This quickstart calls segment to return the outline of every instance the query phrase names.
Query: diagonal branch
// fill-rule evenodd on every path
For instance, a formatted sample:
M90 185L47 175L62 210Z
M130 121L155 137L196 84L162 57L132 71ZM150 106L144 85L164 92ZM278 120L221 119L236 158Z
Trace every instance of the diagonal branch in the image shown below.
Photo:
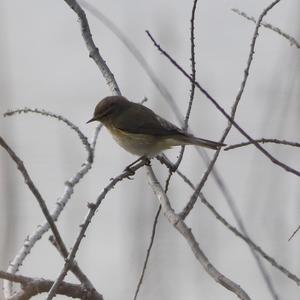
M219 221L227 228L238 237L242 239L245 242L254 250L259 254L269 263L274 267L296 283L298 285L300 285L300 278L295 275L288 270L283 266L278 263L274 258L269 255L259 246L255 243L246 235L242 233L236 228L232 225L223 217L219 214L212 204L211 205L201 191L198 196L202 203L211 211L218 221ZM191 182L187 176L183 174L180 170L175 171L179 176L192 190L196 189L195 185ZM173 164L164 156L162 157L157 157L160 162L165 165L169 168L173 169ZM182 218L181 214L178 215Z
M168 198L154 174L151 168L147 168L148 182L162 207L162 210L165 216L168 220L170 224L174 226L177 231L181 234L189 245L196 258L200 263L206 271L215 281L234 293L238 298L246 300L250 300L250 298L247 294L241 287L219 272L212 264L201 249L192 232L190 228L188 228L183 219L177 214L176 214L171 206Z
M262 22L261 25L262 26L275 32L280 35L286 39L290 42L290 45L297 47L299 50L300 48L300 44L295 38L284 32L279 28L274 26L271 24L264 22ZM232 11L250 21L256 24L257 22L255 18L253 17L248 16L246 13L234 8Z
M24 109L26 110L15 111L7 113L8 116L16 112L34 112L57 119L62 121L71 128L76 131L84 145L85 145L88 152L88 156L86 162L83 163L79 171L65 183L65 189L62 195L58 200L55 209L51 212L51 217L55 222L74 192L74 188L90 169L93 161L93 158L96 142L101 126L98 126L95 131L91 144L86 141L84 136L76 126L65 118L59 115L41 110ZM23 263L25 259L35 245L48 230L50 226L48 222L44 222L43 224L39 225L33 233L27 237L22 247L14 258L10 263L8 270L9 273L15 274ZM89 289L94 289L92 284L79 268L75 266L72 270L79 280ZM12 283L5 280L3 285L4 289L4 293L7 298L11 296L13 292L12 289ZM69 252L65 252L65 254Z
M250 49L244 74L241 85L233 105L231 110L230 119L226 128L219 143L224 143L225 140L231 129L233 124L232 122L235 118L236 112L247 82L252 61L253 61L255 47L259 29L264 16L273 8L275 4L276 4L281 0L277 0L274 2L265 9L263 11L259 17L258 21L256 25L250 47ZM219 156L221 149L218 149L215 153L207 169L199 183L195 191L191 197L189 202L187 204L182 215L184 219L189 213L197 199L198 195L205 184L209 175L211 172Z
M277 159L258 143L254 141L252 137L244 130L240 126L237 122L233 120L230 116L218 102L218 101L213 98L199 83L200 82L195 81L196 86L214 105L225 117L229 121L230 121L235 128L244 136L256 146L256 148L260 150L270 161L283 169L288 172L300 177L300 171L297 170L283 163ZM164 56L168 58L175 67L187 78L192 82L192 78L167 52L160 47L160 46L152 36L149 31L146 31L147 34L157 48ZM271 4L268 8L272 7L281 0L277 0Z
M65 260L64 266L56 280L50 290L47 299L48 300L52 299L55 296L56 290L64 279L67 273L70 269L72 265L77 252L79 248L80 244L85 236L86 231L92 219L100 205L105 198L108 193L113 189L115 185L125 179L131 179L130 176L133 176L135 172L147 163L145 160L143 160L129 169L126 169L119 175L112 179L108 185L104 188L102 193L98 196L96 202L88 204L89 211L85 218L83 223L80 226L81 228L78 236L71 249L72 249Z
M34 184L23 163L20 159L15 153L8 145L0 135L0 144L7 152L12 159L16 164L19 170L23 176L26 184L27 185L38 202L45 217L50 227L57 242L63 250L67 252L67 250L62 239L60 234L50 214L45 202L40 193Z
M89 53L90 58L92 58L100 70L107 83L111 90L114 95L120 95L121 93L113 74L108 67L106 63L100 54L98 49L93 41L92 36L86 15L85 13L78 3L74 0L64 0L72 10L76 13L79 18L79 20L81 27L81 32L87 48Z
M4 140L1 136L0 138L0 144L7 152L17 165L18 168L22 174L27 185L37 200L46 219L48 223L48 225L51 229L55 238L55 242L59 247L63 256L68 257L68 251L55 224L53 219L48 209L44 200L38 190L34 184L23 163L20 159ZM72 265L72 270L77 277L85 287L86 291L90 291L94 294L102 297L95 289L92 284L75 262ZM6 298L11 298L11 293L9 288L5 292ZM14 276L14 272L12 272L11 276ZM10 283L14 280L10 281Z

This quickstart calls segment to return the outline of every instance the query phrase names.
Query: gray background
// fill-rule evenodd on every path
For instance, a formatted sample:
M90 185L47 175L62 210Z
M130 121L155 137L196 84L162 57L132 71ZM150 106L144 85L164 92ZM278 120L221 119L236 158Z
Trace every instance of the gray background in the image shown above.
M95 125L84 123L91 117L95 104L110 92L96 66L88 57L75 15L63 1L27 1L1 0L0 5L0 114L12 108L41 108L64 115L80 127L87 136L92 136ZM106 299L132 299L147 247L154 216L158 203L147 184L144 170L140 170L133 181L123 181L105 199L88 230L77 257L80 265ZM288 237L300 222L299 179L275 166L253 147L249 147L222 153L216 165L224 181L228 186L251 237L268 253L294 273L300 274L299 248L300 234L288 243ZM280 36L266 29L261 29L250 77L235 120L255 138L268 137L299 141L299 51ZM225 1L199 1L197 10L196 35L197 78L228 112L240 86L255 25L229 11L235 7L257 17L270 1ZM189 70L189 25L192 1L141 0L113 1L90 1L117 24L142 53L169 90L183 113L188 104L190 84L154 47L145 34L145 28L149 30L180 64ZM0 119L0 132L23 160L37 186L51 209L63 191L65 181L77 171L87 155L73 132L59 122L30 114ZM234 299L234 295L214 282L196 261L186 243L165 220L161 217L150 262L139 299ZM255 299L272 299L247 246L221 225L202 204L198 202L187 221L204 251L219 270L241 285ZM28 235L43 221L42 213L15 166L5 152L0 150L0 269L5 269ZM114 143L107 130L100 133L94 167L77 187L71 200L57 224L68 246L72 245L87 210L86 203L94 201L110 178L115 176L135 158ZM95 42L115 76L123 94L135 102L146 96L150 100L145 104L176 124L175 116L140 66L119 40L95 18L87 13ZM217 140L227 122L198 90L190 122L190 128L197 136ZM62 261L45 236L35 247L21 269L23 275L54 279L61 269ZM266 20L299 38L299 1L283 1L270 12ZM281 299L299 300L299 287L281 273L265 264ZM192 147L187 149L181 168L196 184L206 168L203 161ZM203 191L221 214L235 224L231 213L214 181L210 177ZM267 149L284 162L300 170L299 150L285 146L265 145ZM174 175L169 195L175 208L180 210L192 192ZM233 129L227 140L228 144L243 141L243 137ZM167 173L156 161L152 165L160 178L164 179ZM174 160L178 153L177 149L166 152Z

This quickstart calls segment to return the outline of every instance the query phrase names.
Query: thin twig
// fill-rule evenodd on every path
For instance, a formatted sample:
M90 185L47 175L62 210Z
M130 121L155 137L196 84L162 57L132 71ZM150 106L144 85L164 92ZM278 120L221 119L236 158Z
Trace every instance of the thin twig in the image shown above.
M198 197L199 197L201 201L213 214L216 218L220 222L238 237L245 241L248 245L248 246L252 248L264 258L268 262L274 267L280 271L299 285L300 285L300 278L294 274L278 263L277 263L275 259L262 250L262 248L252 241L249 237L244 235L237 229L233 226L224 218L219 214L212 204L211 205L201 191ZM192 190L196 190L196 186L191 182L187 176L183 174L180 170L175 171L179 176ZM173 164L164 156L158 156L157 158L160 162L164 164L169 168L173 168ZM178 215L181 217L181 214Z
M76 132L89 155L89 162L92 162L93 158L93 153L92 148L88 140L88 139L77 126L66 118L61 115L57 114L41 109L21 108L23 109L16 109L7 111L3 116L6 117L8 116L12 116L16 114L27 113L34 113L42 115L48 117L54 118L64 123L69 127Z
M24 179L26 184L38 202L45 217L50 227L57 242L63 250L63 251L67 251L60 234L51 216L44 200L41 195L39 191L36 187L26 169L22 161L8 145L0 135L0 145L4 148L15 163L16 163L17 167L23 176Z
M287 141L286 140L272 139L264 138L260 138L262 139L256 139L255 142L260 143L270 143L286 145L296 147L300 147L300 143ZM240 143L228 146L225 148L223 149L226 151L242 147L247 146L253 144L252 142L242 142L244 143Z
M278 160L273 156L265 149L258 143L256 143L250 135L238 125L222 107L196 80L195 84L198 89L211 101L214 105L232 124L239 132L255 145L257 149L258 149L272 162L286 171L300 177L300 171L294 169ZM168 58L173 65L187 78L192 82L192 78L166 51L162 49L152 36L149 31L146 31L147 34L152 41L156 47L164 56ZM281 0L277 0L272 3L272 7L280 1Z
M188 123L190 116L194 99L195 91L196 70L195 53L195 24L194 26L195 20L195 15L197 4L197 0L193 1L192 13L190 23L190 49L191 71L191 78L192 76L190 95L189 101L184 121L183 131L187 131L188 127ZM178 168L182 160L185 149L185 146L181 146L181 149L176 163L175 164L175 170Z
M194 82L196 78L195 57L194 29L195 13L197 5L197 0L194 0L193 4L191 20L190 21L191 24L190 29L191 56L190 61L191 59L191 66L193 82L191 84L190 98L189 101L187 111L185 116L183 130L187 131L188 127L188 123L191 111L194 98L195 90L195 86ZM144 262L143 267L134 296L134 300L136 300L142 283L147 266L149 258L153 244L155 236L156 229L161 209L161 206L159 206L153 222L151 236L149 244ZM184 154L185 146L181 146L181 150L180 150L178 158L172 169L169 167L169 174L166 180L165 184L165 188L164 190L166 195L169 188L171 178L174 173L178 168L182 160Z
M146 256L144 262L142 270L135 292L134 296L134 300L136 300L142 284L143 282L144 277L150 255L152 248L156 231L158 220L161 210L161 206L160 204L155 215L154 222L152 228L150 240L147 250Z
M260 25L264 16L273 8L275 4L281 0L277 0L274 2L265 9L263 11L260 15L254 31L253 37L251 42L250 49L245 70L244 69L244 74L241 85L233 105L231 110L230 119L226 128L219 142L223 144L232 127L232 123L231 120L234 120L237 109L245 88L248 79L250 67L253 60L256 42ZM219 156L221 149L218 149L215 153L206 171L202 177L195 191L191 197L184 210L184 213L182 213L183 219L187 216L194 205L198 197L197 193L199 194L201 190L205 184L209 175L217 160Z
M76 131L84 145L85 145L88 152L88 156L86 161L82 165L80 169L76 174L66 181L65 185L65 189L62 195L58 200L54 209L51 214L51 218L56 221L65 206L73 193L75 185L85 176L90 169L93 161L93 152L95 148L96 142L101 126L97 126L96 130L91 143L86 142L85 137L78 128L78 127L65 118L59 115L50 112L46 112L42 110L38 110L24 109L28 112L32 112L51 117L62 121L71 128ZM23 263L25 259L32 249L37 241L39 241L43 235L47 232L49 228L49 223L45 221L42 225L41 223L34 232L26 238L24 244L12 261L11 261L7 271L10 273L15 274ZM93 286L83 273L77 270L77 273L75 274L82 283L88 288L93 290ZM7 298L11 297L12 293L12 282L5 280L3 285L5 297ZM20 111L15 111L6 114L9 115L16 112L22 112ZM69 252L66 251L65 254Z
M57 288L63 280L70 268L72 264L78 250L81 242L92 219L96 211L99 207L103 200L111 189L113 189L116 184L124 179L128 179L133 176L135 171L139 169L147 163L145 160L143 160L129 169L124 171L119 175L112 179L108 185L104 188L102 193L98 196L96 202L88 204L89 211L84 220L84 222L80 226L81 228L77 238L67 258L63 268L60 273L48 294L47 299L48 300L52 299L54 296Z
M82 36L84 40L90 56L94 61L98 67L106 81L111 90L114 95L121 95L121 93L113 74L108 67L106 63L100 54L98 49L95 44L93 40L89 25L85 12L75 0L64 0L72 10L76 13L79 18L80 23ZM83 237L82 234L87 229L88 223L83 227L74 245L74 246L78 247L72 249L64 266L63 270L61 270L60 274L51 288L48 295L47 300L51 300L55 295L55 291L62 281L66 275L74 259L80 243ZM94 213L91 208L87 217L88 219L93 217ZM99 204L100 206L101 200Z
M192 10L192 14L190 22L190 52L191 58L190 56L191 64L191 75L192 79L191 84L190 99L188 105L187 111L185 116L184 125L184 130L187 131L188 127L188 123L190 116L194 99L195 89L196 72L195 51L195 16L197 4L197 0L194 0Z
M196 258L200 263L206 271L215 281L234 293L241 299L245 299L249 300L250 298L244 290L238 285L219 272L212 264L208 259L201 249L192 232L178 214L176 214L171 206L168 198L154 174L151 168L147 168L147 174L148 182L161 205L164 214L172 226L173 225L177 231L178 230L188 243Z
M298 225L298 226L291 235L288 240L288 241L292 241L291 240L300 229L300 225Z
M279 28L274 26L271 24L270 23L262 22L261 25L262 26L271 30L275 32L283 37L289 41L291 46L296 46L299 50L300 48L300 44L295 38L284 32ZM234 8L232 11L243 17L252 22L256 24L257 22L255 18L247 15L246 13Z
M40 193L34 184L23 163L20 159L15 153L7 144L0 135L0 144L7 152L16 164L24 178L25 182L37 200L46 219L52 231L55 238L55 242L60 249L64 257L68 257L68 252L66 247L57 228L47 207L45 202ZM93 293L97 294L102 297L101 295L96 292L93 286L86 276L82 272L74 261L74 266L73 270L75 270L75 274L81 281L81 283L85 285L86 290L92 291ZM14 274L11 275L14 276Z

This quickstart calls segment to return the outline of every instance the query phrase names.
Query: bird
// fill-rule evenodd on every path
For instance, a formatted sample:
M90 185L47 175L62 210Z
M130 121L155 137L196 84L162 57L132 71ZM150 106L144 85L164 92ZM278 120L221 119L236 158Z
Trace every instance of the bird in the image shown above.
M107 96L96 105L93 116L87 123L98 121L102 123L109 131L117 143L124 149L132 154L149 159L153 158L161 152L175 146L194 145L216 150L220 149L224 144L196 137L186 132L158 115L152 110L141 104L133 102L122 96Z

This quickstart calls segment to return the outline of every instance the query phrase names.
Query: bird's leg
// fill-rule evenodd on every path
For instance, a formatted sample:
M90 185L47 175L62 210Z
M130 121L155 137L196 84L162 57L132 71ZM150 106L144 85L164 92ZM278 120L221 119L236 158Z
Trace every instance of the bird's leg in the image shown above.
M127 166L124 170L126 172L130 172L130 176L134 175L135 171L132 168L132 166L136 165L137 163L141 161L145 161L146 166L147 165L150 165L150 161L148 157L143 155L143 156L140 157L136 160Z

